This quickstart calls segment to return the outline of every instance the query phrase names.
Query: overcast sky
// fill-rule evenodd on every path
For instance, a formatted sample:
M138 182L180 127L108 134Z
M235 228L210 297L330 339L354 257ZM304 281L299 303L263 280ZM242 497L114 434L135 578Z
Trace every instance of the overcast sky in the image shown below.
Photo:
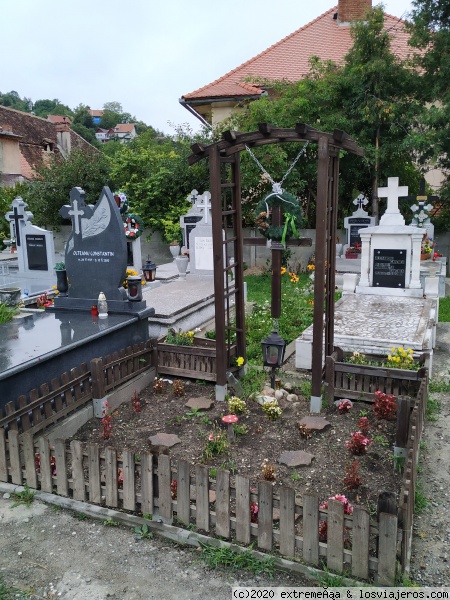
M215 80L336 5L336 0L183 0L2 0L0 10L1 35L0 74L0 91L4 93L14 90L33 101L40 99L58 99L72 109L81 103L100 110L105 102L119 101L126 112L166 133L174 133L169 123L188 123L198 130L199 121L177 102L180 97ZM411 0L385 0L384 5L387 13L404 18L411 9Z

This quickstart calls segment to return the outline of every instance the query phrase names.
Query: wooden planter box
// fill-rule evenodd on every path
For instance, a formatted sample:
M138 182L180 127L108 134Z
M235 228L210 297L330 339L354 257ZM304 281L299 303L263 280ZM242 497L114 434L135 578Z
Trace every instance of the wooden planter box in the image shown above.
M194 338L194 342L193 346L181 346L165 343L164 338L159 341L157 346L158 358L158 364L157 368L158 374L163 374L170 375L174 377L183 377L206 380L216 382L216 345L215 340L211 340L204 338ZM231 358L236 357L236 348L234 345L231 350L232 354Z
M331 356L326 356L326 379L327 385L326 392L327 400L331 403L337 398L345 398L373 402L376 390L396 396L403 396L416 397L423 379L427 379L427 368L422 368L417 371L352 364L343 361L343 356L341 352L334 352Z

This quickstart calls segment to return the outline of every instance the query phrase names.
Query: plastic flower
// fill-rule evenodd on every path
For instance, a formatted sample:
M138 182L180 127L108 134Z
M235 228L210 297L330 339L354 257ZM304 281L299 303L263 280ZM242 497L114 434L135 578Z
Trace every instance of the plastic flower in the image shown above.
M236 359L236 363L238 367L241 367L243 365L245 361L243 357L239 357Z

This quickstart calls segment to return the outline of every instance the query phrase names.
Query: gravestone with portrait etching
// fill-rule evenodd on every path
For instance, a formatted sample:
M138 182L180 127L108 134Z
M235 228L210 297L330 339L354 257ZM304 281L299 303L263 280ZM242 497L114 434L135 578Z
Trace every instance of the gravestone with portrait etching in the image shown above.
M69 281L68 297L55 299L55 309L76 310L88 310L97 302L100 291L105 294L110 312L126 313L142 311L146 306L146 301L130 302L123 287L127 265L127 250L123 224L119 209L113 195L108 187L104 187L95 206L86 203L84 190L76 186L70 192L70 205L62 206L60 213L63 217L72 219L72 231L66 244L65 257L65 265Z

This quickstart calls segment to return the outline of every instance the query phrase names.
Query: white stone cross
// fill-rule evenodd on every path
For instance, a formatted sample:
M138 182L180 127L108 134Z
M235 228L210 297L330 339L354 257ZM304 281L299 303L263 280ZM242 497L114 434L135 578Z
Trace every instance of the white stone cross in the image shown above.
M380 221L380 225L400 225L404 224L404 220L398 208L398 198L408 196L408 186L399 186L399 177L390 177L388 180L388 186L378 188L378 198L387 198L387 207L385 212Z
M209 211L211 208L211 202L210 204L211 195L209 191L205 191L203 194L198 196L196 204L197 207L203 209L204 213L203 218L203 223L207 224L208 222L208 215Z
M69 215L74 217L74 225L75 233L78 234L80 233L79 222L79 221L78 217L84 215L84 211L79 209L78 206L78 200L75 199L73 202L73 209L72 209L68 211L68 215Z
M27 205L20 196L14 199L11 206L12 206L13 210L6 213L5 217L10 223L11 229L11 233L12 237L15 237L17 246L21 246L20 223L26 224L27 221L31 221L33 219L33 215L30 211L26 211Z

